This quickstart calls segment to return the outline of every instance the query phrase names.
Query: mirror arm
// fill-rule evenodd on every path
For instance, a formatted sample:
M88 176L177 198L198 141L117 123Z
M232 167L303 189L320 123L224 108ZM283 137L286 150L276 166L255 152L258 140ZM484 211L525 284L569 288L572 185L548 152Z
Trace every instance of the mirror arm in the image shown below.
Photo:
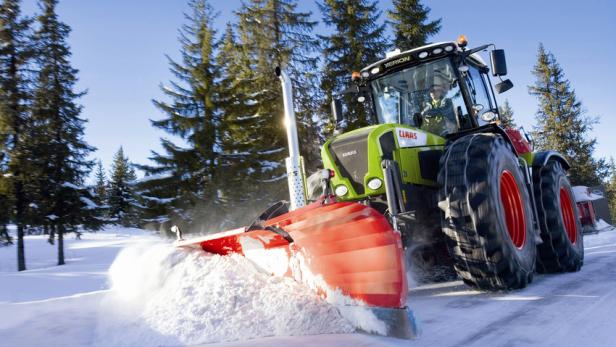
M462 54L463 55L463 59L465 59L471 55L478 52L485 50L491 46L495 49L497 47L493 44L487 44L468 50L464 51Z

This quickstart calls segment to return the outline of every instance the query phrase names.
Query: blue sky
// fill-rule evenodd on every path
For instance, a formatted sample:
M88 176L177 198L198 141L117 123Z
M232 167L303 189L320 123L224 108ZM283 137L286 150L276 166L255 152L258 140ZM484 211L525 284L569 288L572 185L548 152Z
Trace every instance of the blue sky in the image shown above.
M178 57L177 29L183 24L183 12L188 9L185 0L164 1L160 0L61 0L58 10L62 20L71 26L73 31L69 39L73 54L73 65L80 70L79 88L89 90L81 102L85 106L83 116L89 120L86 130L86 140L99 149L93 156L102 160L105 167L109 167L114 152L122 145L126 153L133 162L146 163L151 150L160 150L159 139L168 135L151 127L149 119L159 119L163 115L151 104L151 99L161 97L159 85L171 79L165 54ZM616 146L615 94L616 69L612 62L616 56L616 2L605 0L585 1L477 1L442 1L423 1L432 9L431 17L442 18L442 30L432 41L449 41L464 33L468 37L470 47L491 42L507 51L508 77L514 82L515 88L500 96L499 101L509 100L515 112L517 122L529 130L532 126L537 105L536 99L528 95L527 86L533 82L531 70L535 62L538 43L542 42L548 50L553 52L589 114L601 118L593 133L598 140L596 157L613 157ZM220 14L215 25L223 31L225 22L235 20L232 11L240 5L240 0L212 0L212 5ZM312 11L314 20L320 20L320 13L314 1L300 1L300 9ZM32 13L37 9L35 0L23 0L24 13ZM380 1L379 5L384 11L391 6L390 1ZM317 32L325 33L327 29L320 24Z

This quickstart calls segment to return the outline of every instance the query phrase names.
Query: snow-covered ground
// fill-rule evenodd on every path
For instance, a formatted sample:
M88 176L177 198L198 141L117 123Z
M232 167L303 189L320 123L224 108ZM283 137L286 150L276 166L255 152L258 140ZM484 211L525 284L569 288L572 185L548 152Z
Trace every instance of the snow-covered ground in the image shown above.
M66 266L56 266L56 248L47 244L44 236L26 237L27 272L15 272L15 247L0 247L0 346L158 346L204 344L208 346L264 346L277 345L300 346L443 346L476 345L607 346L616 341L616 232L612 230L585 237L586 256L585 265L581 272L537 277L528 289L510 293L492 294L474 291L458 282L425 285L411 289L408 302L420 321L422 336L413 342L350 332L351 328L333 308L292 280L272 277L259 271L243 257L223 257L196 252L190 253L176 251L171 243L136 229L112 228L94 234L86 233L81 240L66 239Z

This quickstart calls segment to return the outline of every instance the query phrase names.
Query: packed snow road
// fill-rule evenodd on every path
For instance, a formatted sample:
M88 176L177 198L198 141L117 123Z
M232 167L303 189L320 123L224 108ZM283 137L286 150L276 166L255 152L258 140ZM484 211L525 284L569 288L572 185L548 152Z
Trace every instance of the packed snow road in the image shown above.
M359 334L329 335L291 337L276 337L240 342L218 344L214 346L248 346L252 347L278 345L301 346L460 346L613 346L616 340L616 232L612 230L595 235L585 236L585 264L581 272L553 275L536 275L534 282L526 289L509 293L495 294L474 291L459 281L419 286L411 290L408 301L420 322L422 335L413 342Z
M273 277L264 273L243 257L224 257L197 252L190 253L178 251L171 243L137 229L112 228L95 234L84 233L82 240L66 239L67 266L55 266L55 248L47 244L44 236L29 236L25 239L30 270L20 273L15 272L15 247L0 247L0 346L174 346L185 345L208 346L453 346L465 345L486 346L611 346L616 339L616 230L585 237L586 259L582 272L537 277L528 289L507 293L493 294L474 291L458 282L424 285L410 289L408 302L420 322L422 334L417 340L409 341L348 332L352 330L334 309L304 287L289 279Z

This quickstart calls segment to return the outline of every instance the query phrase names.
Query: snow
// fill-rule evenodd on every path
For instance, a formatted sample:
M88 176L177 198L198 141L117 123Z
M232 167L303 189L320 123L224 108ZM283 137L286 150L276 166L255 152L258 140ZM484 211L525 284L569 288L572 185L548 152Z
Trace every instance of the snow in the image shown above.
M614 227L602 219L599 219L596 223L595 229L599 231L604 231L613 230L614 228Z
M154 180L159 180L166 179L172 177L172 175L168 173L164 174L157 174L146 176L142 178L135 181L136 184L139 184L147 182Z
M161 204L165 204L170 203L177 199L178 198L159 198L143 195L141 195L142 198L149 201L155 202Z
M84 233L81 240L66 239L67 266L55 267L55 248L45 243L46 236L26 236L26 249L29 271L15 273L14 248L0 248L0 317L15 316L11 321L0 320L0 336L3 336L2 345L92 345L96 346L175 345L241 340L259 337L351 332L352 328L335 309L307 288L289 278L271 276L261 271L247 259L238 255L225 257L197 251L181 251L170 242L153 237L146 232L115 227L96 234Z
M83 187L80 187L70 182L65 182L60 186L73 189L78 190L83 189Z
M86 205L86 209L90 210L99 208L99 206L94 202L90 199L86 197L80 197L80 200Z
M421 285L410 289L408 303L419 320L422 334L416 341L409 341L355 333L337 311L306 288L287 278L269 276L244 257L211 255L198 251L179 251L171 243L142 230L111 227L97 233L84 233L81 240L65 237L67 265L56 266L56 247L48 244L45 235L26 237L27 271L16 273L15 246L0 248L0 318L1 346L170 346L204 344L208 346L408 346L511 345L563 346L570 345L599 346L612 345L615 338L616 313L616 231L611 230L584 237L586 258L582 272L553 275L536 275L533 284L524 290L499 293L486 293L473 290L458 281Z
M591 192L589 188L585 186L576 186L572 187L576 202L592 201L601 199L605 198L603 196L595 193L596 192Z

